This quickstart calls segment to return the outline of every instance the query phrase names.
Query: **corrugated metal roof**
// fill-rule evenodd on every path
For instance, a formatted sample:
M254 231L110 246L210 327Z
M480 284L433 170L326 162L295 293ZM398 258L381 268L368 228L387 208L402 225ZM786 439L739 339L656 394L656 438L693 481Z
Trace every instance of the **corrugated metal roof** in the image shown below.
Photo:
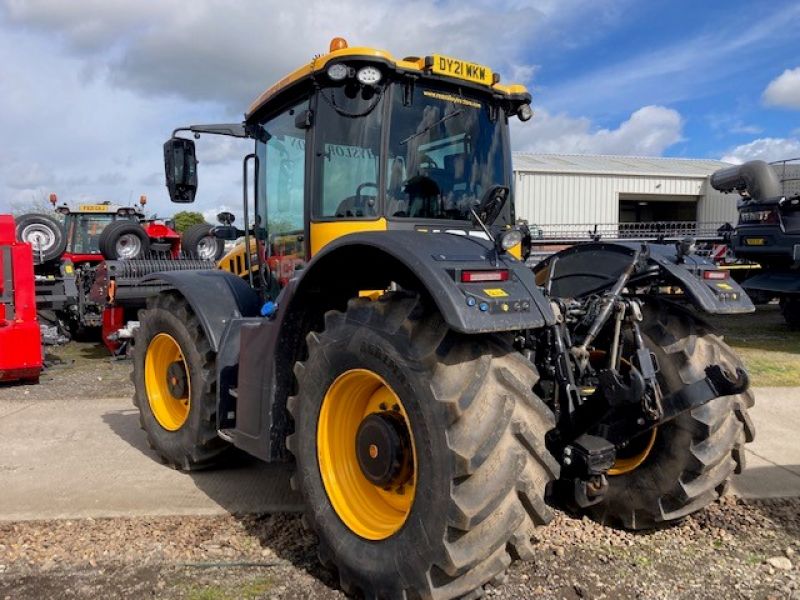
M635 175L685 177L705 177L719 169L731 165L723 161L708 159L695 159L601 155L577 155L535 154L520 152L513 152L513 170L521 172L564 173L599 173L613 175Z

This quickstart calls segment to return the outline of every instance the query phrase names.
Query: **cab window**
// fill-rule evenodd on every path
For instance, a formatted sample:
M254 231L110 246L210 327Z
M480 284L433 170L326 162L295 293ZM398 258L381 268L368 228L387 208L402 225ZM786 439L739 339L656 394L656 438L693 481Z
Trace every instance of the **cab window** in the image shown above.
M314 194L314 216L318 218L375 219L378 215L380 155L382 124L382 91L369 87L362 87L350 83L340 86L321 89L315 121L316 135L317 180L319 192Z

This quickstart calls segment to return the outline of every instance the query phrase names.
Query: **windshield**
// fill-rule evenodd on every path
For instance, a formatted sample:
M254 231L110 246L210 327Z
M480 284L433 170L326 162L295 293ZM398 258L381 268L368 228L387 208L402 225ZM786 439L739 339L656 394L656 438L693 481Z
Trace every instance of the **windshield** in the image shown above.
M67 242L67 247L70 252L77 254L88 254L99 253L99 239L102 232L108 224L116 219L116 215L111 213L103 214L86 213L88 214L73 213L66 216Z
M404 88L398 84L393 95L387 162L386 190L387 216L400 218L470 220L469 210L491 185L509 185L510 162L505 137L505 113L501 110L492 110L491 105L476 98L417 85L410 96L402 93ZM510 220L509 214L499 221Z

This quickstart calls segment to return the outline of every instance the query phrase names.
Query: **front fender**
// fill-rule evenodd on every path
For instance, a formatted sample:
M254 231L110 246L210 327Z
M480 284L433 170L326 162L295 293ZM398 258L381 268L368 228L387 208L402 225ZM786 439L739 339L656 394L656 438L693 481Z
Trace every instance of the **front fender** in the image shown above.
M251 317L258 316L261 304L257 293L241 278L222 270L179 271L154 273L143 278L142 282L160 283L165 285L164 290L174 289L184 297L197 317L213 350L218 351L224 330L228 321L236 317Z

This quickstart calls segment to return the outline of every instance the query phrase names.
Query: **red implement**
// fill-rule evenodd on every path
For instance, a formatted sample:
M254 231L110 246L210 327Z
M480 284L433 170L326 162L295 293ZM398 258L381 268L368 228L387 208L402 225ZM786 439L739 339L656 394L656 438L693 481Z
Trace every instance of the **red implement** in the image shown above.
M0 381L25 380L38 381L42 366L41 336L36 311L32 248L29 244L16 241L14 219L9 215L0 215Z

